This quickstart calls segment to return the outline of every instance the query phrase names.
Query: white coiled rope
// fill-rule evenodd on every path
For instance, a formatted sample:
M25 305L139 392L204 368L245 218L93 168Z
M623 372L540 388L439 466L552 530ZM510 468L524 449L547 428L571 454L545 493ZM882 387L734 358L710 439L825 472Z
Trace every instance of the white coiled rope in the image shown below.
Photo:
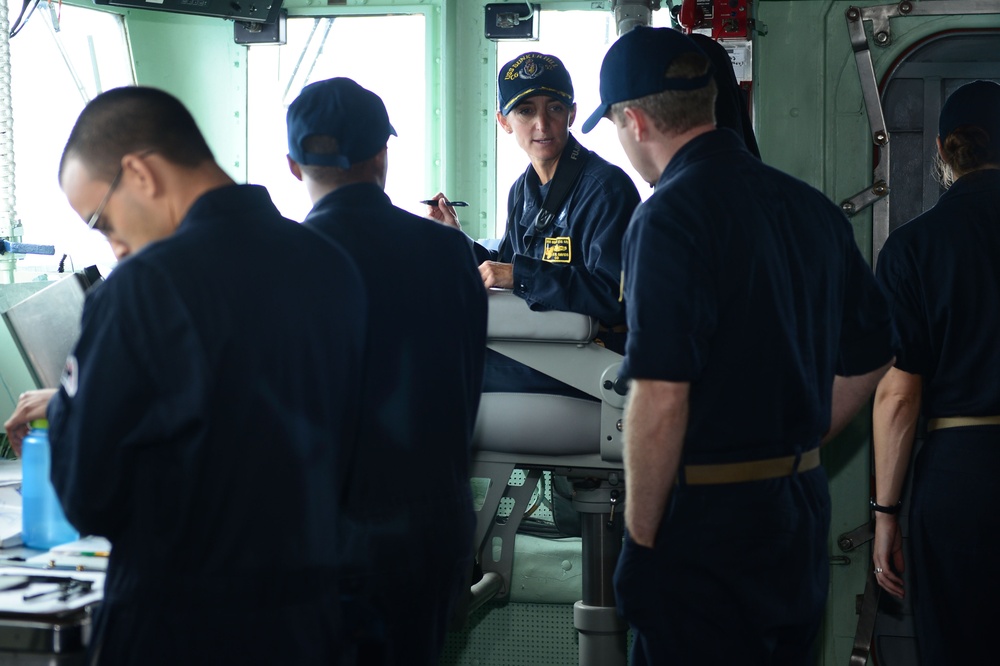
M9 237L16 220L15 169L13 134L13 116L11 94L11 72L8 13L7 0L0 0L0 236Z

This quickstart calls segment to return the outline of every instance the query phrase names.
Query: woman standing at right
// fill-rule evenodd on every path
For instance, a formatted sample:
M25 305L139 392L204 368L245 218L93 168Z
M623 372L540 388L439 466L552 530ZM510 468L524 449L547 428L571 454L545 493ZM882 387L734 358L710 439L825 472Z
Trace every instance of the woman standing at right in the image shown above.
M894 596L903 597L903 554L898 509L920 414L927 420L927 438L915 464L909 522L911 590L921 662L926 666L979 663L980 655L987 654L995 626L997 597L1000 592L1000 380L1000 84L978 81L960 87L947 99L941 111L937 143L942 183L948 188L935 206L891 233L879 257L876 274L889 299L901 341L894 367L885 375L876 392L873 425L877 494L872 500L876 521L873 562L879 584Z

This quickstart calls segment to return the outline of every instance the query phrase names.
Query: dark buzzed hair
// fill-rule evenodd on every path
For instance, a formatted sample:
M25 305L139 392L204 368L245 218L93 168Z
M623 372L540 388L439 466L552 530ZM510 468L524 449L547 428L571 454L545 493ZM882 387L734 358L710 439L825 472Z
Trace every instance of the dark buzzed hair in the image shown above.
M113 179L119 168L123 156L132 152L153 151L173 163L183 166L194 167L214 157L190 113L177 98L159 89L133 86L113 89L99 95L87 105L76 121L63 152L59 168L60 181L67 160L70 156L80 159L93 178Z

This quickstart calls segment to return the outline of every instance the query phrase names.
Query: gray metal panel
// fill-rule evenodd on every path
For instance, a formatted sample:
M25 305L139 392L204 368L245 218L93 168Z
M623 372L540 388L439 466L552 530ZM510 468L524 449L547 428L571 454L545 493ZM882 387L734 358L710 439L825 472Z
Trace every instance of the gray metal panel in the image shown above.
M0 663L21 663L12 661L13 657L10 653L34 653L52 660L61 655L75 663L75 658L82 658L84 650L90 639L92 616L98 604L93 604L77 610L60 615L40 616L17 614L0 614ZM62 661L47 661L46 663L65 663Z
M37 387L36 381L23 358L15 340L7 327L0 324L0 413L11 415L13 411L20 393ZM26 282L28 283L0 284L0 312L7 310L11 305L16 304L47 286L46 282Z
M8 309L2 316L39 388L57 388L68 355L72 350L79 336L85 292L86 279L80 274L74 273L45 288Z
M892 71L884 84L882 101L890 143L882 148L883 158L889 161L889 177L890 191L887 204L887 218L876 219L873 253L876 257L889 233L935 204L943 190L934 177L933 161L936 153L937 121L940 109L948 95L960 86L978 79L1000 81L1000 31L971 31L938 35L914 48Z

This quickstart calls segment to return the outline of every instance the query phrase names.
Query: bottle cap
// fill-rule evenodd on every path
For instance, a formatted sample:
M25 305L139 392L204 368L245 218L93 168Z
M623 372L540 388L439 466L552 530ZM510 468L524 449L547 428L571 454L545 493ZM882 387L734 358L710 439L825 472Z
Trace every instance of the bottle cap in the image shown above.
M48 429L48 423L47 419L37 419L30 422L30 427L34 429Z

